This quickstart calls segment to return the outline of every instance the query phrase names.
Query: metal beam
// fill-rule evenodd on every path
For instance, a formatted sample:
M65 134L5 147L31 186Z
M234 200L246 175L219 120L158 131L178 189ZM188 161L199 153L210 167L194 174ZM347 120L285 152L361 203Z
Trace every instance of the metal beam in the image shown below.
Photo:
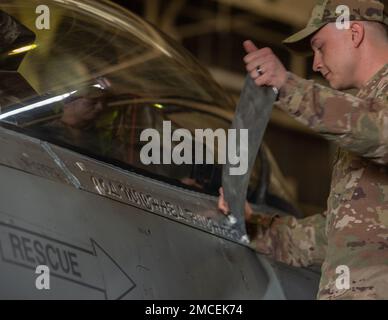
M178 34L179 34L179 28L177 28L176 24L176 20L178 16L181 12L185 6L187 2L186 0L171 0L162 15L160 23L161 23L161 28L167 33L171 35L171 33L175 39Z
M263 0L212 0L239 8L270 19L276 20L280 22L289 24L296 28L300 28L306 25L310 15L311 10L314 4L314 2L310 0L283 0L279 1Z
M149 21L153 23L157 23L159 20L160 4L159 0L146 0L145 2L144 13L144 17Z

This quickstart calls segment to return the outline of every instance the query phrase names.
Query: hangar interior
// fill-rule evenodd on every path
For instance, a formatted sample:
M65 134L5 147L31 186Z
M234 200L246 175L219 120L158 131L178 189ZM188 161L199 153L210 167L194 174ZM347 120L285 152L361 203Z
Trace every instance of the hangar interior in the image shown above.
M258 47L271 47L289 70L300 76L310 79L314 79L324 84L324 80L311 70L312 58L298 56L289 52L282 44L282 40L303 28L308 19L314 3L309 0L169 0L115 0L115 2L129 9L147 20L184 45L211 73L214 79L230 93L237 102L245 77L245 68L242 60L245 54L242 45L243 40L252 39ZM336 147L300 124L281 111L275 108L266 134L265 139L293 190L293 191L305 216L324 211L328 192L329 194L331 166Z

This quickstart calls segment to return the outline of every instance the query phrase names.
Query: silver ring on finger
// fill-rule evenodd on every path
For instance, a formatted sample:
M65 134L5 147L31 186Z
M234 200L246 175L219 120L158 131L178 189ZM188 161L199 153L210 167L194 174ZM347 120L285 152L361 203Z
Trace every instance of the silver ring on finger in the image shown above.
M258 75L258 77L262 76L264 73L260 66L259 65L256 69L256 71Z

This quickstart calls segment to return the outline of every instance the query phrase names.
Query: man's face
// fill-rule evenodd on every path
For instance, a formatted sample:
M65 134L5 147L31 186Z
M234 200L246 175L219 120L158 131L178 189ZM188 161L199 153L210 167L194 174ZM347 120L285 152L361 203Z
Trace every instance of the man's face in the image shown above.
M338 30L335 25L335 23L331 23L319 30L311 39L311 45L314 52L314 57L313 70L322 74L330 84L331 87L338 90L342 90L354 88L354 67L355 59L353 50L351 30Z

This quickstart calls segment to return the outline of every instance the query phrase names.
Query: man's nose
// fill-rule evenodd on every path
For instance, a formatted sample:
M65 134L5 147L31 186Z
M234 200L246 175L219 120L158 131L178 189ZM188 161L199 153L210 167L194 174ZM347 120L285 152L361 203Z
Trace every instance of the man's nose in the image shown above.
M320 53L315 53L313 63L313 69L315 72L319 72L322 68L323 67L322 64L322 60L319 54Z

